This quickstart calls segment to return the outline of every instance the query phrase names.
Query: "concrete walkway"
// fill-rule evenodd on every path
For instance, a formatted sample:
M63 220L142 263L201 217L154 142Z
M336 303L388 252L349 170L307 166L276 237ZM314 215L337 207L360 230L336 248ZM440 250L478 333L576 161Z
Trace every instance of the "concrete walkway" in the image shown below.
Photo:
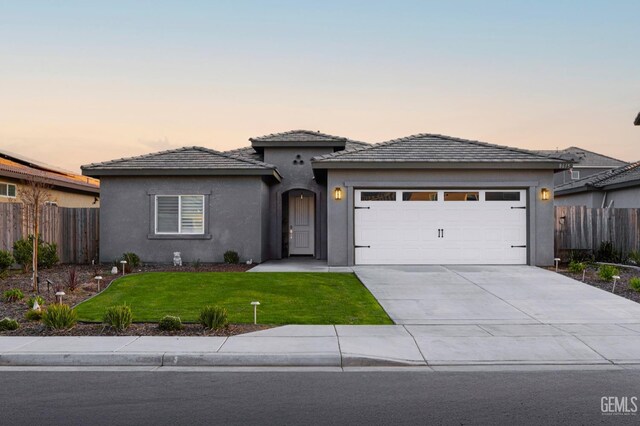
M282 367L447 366L528 365L619 366L640 364L640 324L606 325L507 325L430 325L362 326L287 326L231 337L154 337L150 336L84 337L0 337L0 366L140 366L213 367L257 367L261 366Z
M247 272L334 272L349 273L353 272L353 268L349 267L329 267L326 260L320 260L307 257L295 257L278 260L270 260L256 266Z

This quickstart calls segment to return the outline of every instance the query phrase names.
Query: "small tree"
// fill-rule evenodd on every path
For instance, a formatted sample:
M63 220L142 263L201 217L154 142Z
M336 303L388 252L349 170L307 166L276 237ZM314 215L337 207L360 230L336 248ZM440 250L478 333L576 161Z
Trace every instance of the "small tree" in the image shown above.
M38 253L40 234L40 218L45 202L51 200L51 194L50 190L52 186L44 174L37 175L31 175L24 181L19 190L20 199L23 204L25 211L25 216L28 233L34 235L33 242L32 260L33 276L33 290L39 293L38 276Z

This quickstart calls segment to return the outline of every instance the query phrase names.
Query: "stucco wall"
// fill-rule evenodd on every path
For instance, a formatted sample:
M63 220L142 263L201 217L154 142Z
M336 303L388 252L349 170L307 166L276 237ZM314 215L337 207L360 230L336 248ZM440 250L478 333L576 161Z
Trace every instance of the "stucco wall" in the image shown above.
M77 208L95 208L100 207L100 201L94 200L99 194L87 194L70 190L66 191L56 188L47 190L50 194L49 201L56 202L60 207ZM21 202L21 189L23 185L19 180L5 177L0 177L0 182L3 183L15 184L17 187L17 193L15 198L0 196L0 202Z
M616 208L640 208L640 187L619 189L606 191L595 191L583 192L556 197L556 205L563 206L568 206L572 205L581 206L586 206L592 208L601 208L603 199L606 195L604 208L610 206Z
M282 195L292 189L304 189L314 192L316 205L315 230L315 257L321 259L327 259L326 199L326 187L317 183L314 179L311 163L311 158L333 152L333 148L316 148L310 147L290 148L279 147L275 148L265 148L264 155L264 161L277 167L279 172L283 177L282 182L271 187L270 194L270 252L272 258L280 259L282 250ZM301 159L303 163L299 164Z
M528 190L528 263L534 265L552 265L554 255L554 217L553 200L544 201L540 199L540 188L553 188L553 170L387 170L383 169L363 170L335 170L328 170L327 200L328 222L328 263L333 266L354 265L353 212L353 193L354 189L384 185L390 187L417 187L450 188L454 187L477 188L520 188ZM346 195L342 200L336 201L330 196L334 187L341 187Z
M261 215L264 205L264 194L268 189L260 177L225 176L207 177L104 177L101 182L100 262L110 262L128 251L136 252L144 262L171 263L173 251L181 251L183 262L193 262L199 259L204 262L222 262L225 250L234 250L238 252L242 261L252 258L256 262L263 262L265 254L263 242L264 224ZM205 194L205 237L175 236L154 236L154 195L176 195L181 194Z

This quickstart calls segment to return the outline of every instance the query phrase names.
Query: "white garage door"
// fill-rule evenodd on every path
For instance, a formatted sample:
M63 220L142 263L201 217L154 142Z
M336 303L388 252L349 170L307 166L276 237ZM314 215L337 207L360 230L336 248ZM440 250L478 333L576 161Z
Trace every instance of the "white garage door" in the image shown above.
M362 189L355 191L355 264L526 264L526 191L509 189L496 190L397 190Z

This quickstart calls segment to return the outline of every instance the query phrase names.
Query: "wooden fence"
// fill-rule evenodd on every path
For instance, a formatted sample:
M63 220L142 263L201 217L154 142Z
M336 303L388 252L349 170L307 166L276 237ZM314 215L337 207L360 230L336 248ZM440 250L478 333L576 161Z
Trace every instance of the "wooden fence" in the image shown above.
M623 254L640 250L640 209L622 208L588 208L584 206L555 206L555 252L557 257L561 257L571 250L594 251L598 249L603 242L611 242L615 249Z
M40 216L40 230L43 241L56 243L58 247L58 253L61 263L71 263L86 264L98 259L99 241L99 208L68 208L53 206L45 206ZM0 249L11 250L14 242L28 235L28 226L23 206L19 203L0 203Z

